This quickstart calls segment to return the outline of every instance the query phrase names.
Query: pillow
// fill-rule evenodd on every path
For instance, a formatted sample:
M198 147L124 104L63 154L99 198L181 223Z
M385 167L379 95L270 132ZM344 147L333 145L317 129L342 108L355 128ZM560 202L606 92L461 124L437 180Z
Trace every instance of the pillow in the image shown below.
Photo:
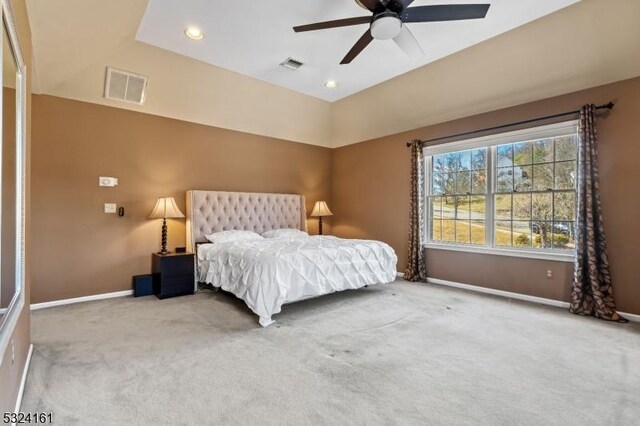
M264 239L260 235L252 231L236 230L228 230L205 235L205 238L212 243L221 243L239 241L244 241L259 240Z
M308 237L308 233L297 229L284 228L280 229L266 231L261 235L265 238L295 238Z

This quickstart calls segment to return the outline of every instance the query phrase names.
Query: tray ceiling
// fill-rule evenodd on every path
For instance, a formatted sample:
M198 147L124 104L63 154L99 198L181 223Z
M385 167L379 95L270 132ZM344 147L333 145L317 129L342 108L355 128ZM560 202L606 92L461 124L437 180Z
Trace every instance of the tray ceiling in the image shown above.
M404 55L392 40L375 40L350 65L339 65L340 60L366 30L368 25L361 25L296 34L291 28L296 25L371 14L351 0L236 0L232 2L219 0L150 0L136 35L136 40L192 58L328 101L335 101L457 52L570 5L579 0L480 0L476 3L491 3L487 19L438 23L418 23L408 24L425 52L425 57L415 60ZM435 4L455 4L474 3L474 0L415 0L412 6ZM204 32L205 37L197 42L184 36L184 29L191 25L199 26ZM298 71L285 70L278 64L290 57L305 63ZM338 88L328 89L323 84L328 80L336 80Z

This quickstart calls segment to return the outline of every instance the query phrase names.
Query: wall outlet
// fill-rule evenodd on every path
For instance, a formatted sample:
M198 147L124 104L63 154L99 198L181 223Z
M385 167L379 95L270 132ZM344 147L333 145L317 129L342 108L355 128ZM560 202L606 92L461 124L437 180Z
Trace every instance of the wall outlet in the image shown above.
M99 186L104 187L114 187L118 185L118 179L114 177L99 177Z
M553 271L551 270L547 270L546 274L547 278L551 279L552 277L553 279Z
M115 214L116 212L117 207L116 203L105 203L104 206L104 213Z

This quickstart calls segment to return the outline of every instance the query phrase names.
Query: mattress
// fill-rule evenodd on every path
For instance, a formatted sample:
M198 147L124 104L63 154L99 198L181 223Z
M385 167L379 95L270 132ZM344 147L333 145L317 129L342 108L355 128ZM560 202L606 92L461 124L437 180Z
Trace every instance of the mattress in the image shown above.
M392 282L396 276L397 255L390 246L380 241L349 239L343 239L331 236L314 236L302 238L278 238L199 245L197 251L197 266L198 281L210 284L232 293L243 300L252 311L259 316L259 321L263 328L273 323L272 316L280 312L283 304L349 289L356 289L369 285Z

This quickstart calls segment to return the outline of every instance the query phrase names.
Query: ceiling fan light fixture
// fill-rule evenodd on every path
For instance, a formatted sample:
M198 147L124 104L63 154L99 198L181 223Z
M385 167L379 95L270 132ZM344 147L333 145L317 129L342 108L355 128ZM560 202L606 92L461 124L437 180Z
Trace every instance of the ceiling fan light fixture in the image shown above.
M193 40L200 40L204 38L204 34L202 30L200 28L193 26L191 26L186 28L184 32L187 37Z
M391 39L397 36L401 32L403 24L399 17L394 13L384 13L375 17L373 22L371 24L371 34L374 39L383 40Z
M338 87L338 83L334 80L329 80L325 82L325 87L331 89L336 88Z
M355 0L356 4L362 8L366 10L368 10L368 8L359 0Z

